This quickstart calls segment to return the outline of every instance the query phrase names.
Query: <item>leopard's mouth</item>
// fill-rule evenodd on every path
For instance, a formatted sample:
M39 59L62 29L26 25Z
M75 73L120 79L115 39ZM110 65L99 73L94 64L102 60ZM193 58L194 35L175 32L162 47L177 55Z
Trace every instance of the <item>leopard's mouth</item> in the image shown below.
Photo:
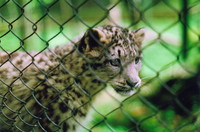
M136 93L137 91L137 87L122 86L120 85L112 85L112 86L117 93L124 96L130 96Z

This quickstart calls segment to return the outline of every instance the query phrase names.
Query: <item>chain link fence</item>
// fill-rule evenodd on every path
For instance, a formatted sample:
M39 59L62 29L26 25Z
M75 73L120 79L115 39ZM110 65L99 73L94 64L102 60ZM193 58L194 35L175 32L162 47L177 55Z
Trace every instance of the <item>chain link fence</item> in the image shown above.
M200 131L200 71L199 67L200 53L200 0L175 0L173 1L167 0L79 0L75 1L71 0L1 0L0 3L0 98L0 131L74 131L76 126L68 126L65 121L77 124L80 128L75 131L114 132L182 132L196 132ZM63 58L56 58L51 56L53 47L58 46L57 50L66 51L61 47L67 43L75 44L75 38L79 38L86 30L103 25L114 25L133 30L141 28L145 28L145 38L142 49L143 59L142 61L143 67L140 74L142 81L142 85L137 93L131 96L124 97L117 94L111 87L106 85L106 81L101 78L102 89L92 95L88 94L78 85L81 80L78 80L78 76L85 73L76 68L77 73L69 70L63 63L69 54L73 54L73 49ZM80 105L79 108L72 109L66 101L70 97L66 97L62 94L73 85L83 92L79 96L87 97L88 103L92 107L90 111L91 115L90 119L81 123L77 118L77 109L81 110L84 105ZM51 74L61 72L56 70L59 66L63 67L65 74L73 76L72 80L67 80L58 83L60 74ZM28 70L34 66L42 75L37 78L44 80L39 83L34 83L35 78L33 73ZM53 117L56 108L62 108L64 121L59 122L59 117ZM44 57L39 61L49 60L47 64L43 63L37 64L40 55ZM6 68L8 63L12 66L13 72ZM14 55L22 60L15 62ZM33 111L27 106L34 104ZM61 84L67 85L64 89L60 88ZM98 94L94 102L90 101ZM14 102L15 106L11 106L9 102ZM70 108L70 114L65 110ZM20 128L20 121L24 127ZM80 67L85 70L91 70L83 67ZM52 97L46 98L49 93ZM48 126L44 126L45 123L51 124ZM14 87L21 88L17 91ZM73 91L78 95L77 90ZM40 100L45 100L45 102L40 102ZM38 111L35 115L34 110ZM24 64L21 68L18 66ZM76 67L76 63L72 66Z

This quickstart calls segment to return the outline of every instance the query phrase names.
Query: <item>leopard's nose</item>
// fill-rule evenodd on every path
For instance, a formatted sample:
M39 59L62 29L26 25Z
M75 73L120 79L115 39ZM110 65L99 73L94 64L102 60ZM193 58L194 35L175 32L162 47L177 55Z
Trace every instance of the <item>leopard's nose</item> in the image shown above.
M127 85L129 85L131 87L137 87L138 83L139 82L134 82L127 80L126 81Z

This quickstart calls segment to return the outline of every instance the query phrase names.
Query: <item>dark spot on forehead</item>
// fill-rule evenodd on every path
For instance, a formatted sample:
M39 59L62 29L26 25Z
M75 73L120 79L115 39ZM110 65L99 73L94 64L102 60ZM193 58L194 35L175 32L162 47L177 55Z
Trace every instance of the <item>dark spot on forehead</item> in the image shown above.
M121 52L122 51L118 50L118 56L121 57Z
M119 34L118 33L117 29L115 32L115 35Z
M125 28L121 30L123 31L121 32L128 33L129 30Z

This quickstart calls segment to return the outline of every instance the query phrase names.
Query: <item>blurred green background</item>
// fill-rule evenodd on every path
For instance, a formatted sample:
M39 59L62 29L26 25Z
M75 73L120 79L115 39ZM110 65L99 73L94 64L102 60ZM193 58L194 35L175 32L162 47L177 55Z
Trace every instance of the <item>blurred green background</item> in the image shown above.
M73 39L83 34L88 28L101 25L109 24L116 25L131 29L145 28L146 34L143 49L143 67L141 74L143 81L143 85L139 93L130 97L122 97L116 94L110 87L102 92L93 104L92 115L93 118L80 130L85 131L91 130L95 132L105 132L110 131L123 132L128 131L163 132L180 131L182 132L197 131L198 127L198 123L191 123L190 116L181 116L175 112L172 108L160 109L146 99L158 96L162 96L158 94L163 84L172 78L188 78L192 76L197 72L200 59L200 0L187 0L188 21L188 25L184 25L183 18L184 14L183 9L185 0L177 0L29 0L0 0L0 50L15 52L16 51L31 51L33 50L40 51L60 45L73 42ZM183 45L185 28L187 31L187 49L185 52ZM191 113L197 113L199 109L199 105L192 105ZM186 53L186 58L182 55Z

